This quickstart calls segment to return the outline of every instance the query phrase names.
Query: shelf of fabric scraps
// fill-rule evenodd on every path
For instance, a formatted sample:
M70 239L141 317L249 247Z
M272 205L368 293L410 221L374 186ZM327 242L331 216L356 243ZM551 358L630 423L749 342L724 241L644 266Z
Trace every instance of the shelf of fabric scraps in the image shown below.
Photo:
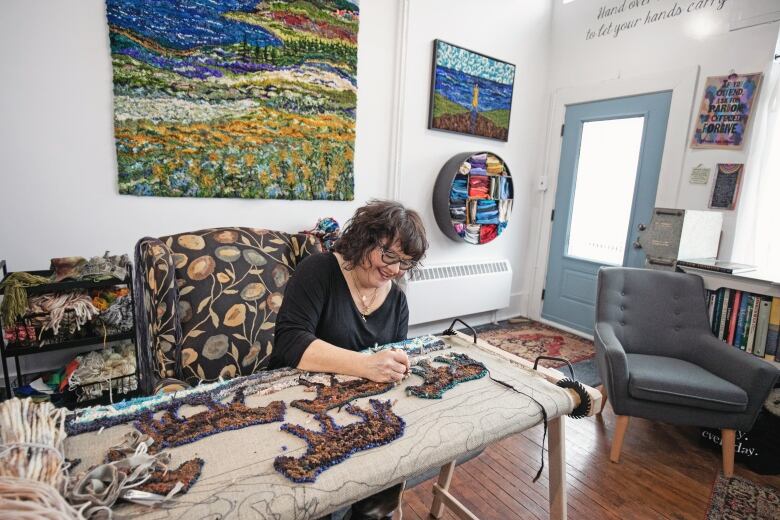
M28 295L32 295L57 292L67 292L80 289L90 289L110 287L121 285L131 285L131 280L129 276L122 280L115 278L97 281L85 280L65 280L57 282L53 282L25 288ZM47 270L39 271L26 271L30 274L45 277L50 277L53 271ZM14 273L9 272L4 279ZM0 288L0 295L4 291Z
M81 346L108 343L128 339L134 339L135 335L134 329L130 331L102 336L88 336L45 345L39 345L35 344L29 345L15 345L11 342L5 346L4 351L6 357L31 355L43 352L48 352L72 348Z

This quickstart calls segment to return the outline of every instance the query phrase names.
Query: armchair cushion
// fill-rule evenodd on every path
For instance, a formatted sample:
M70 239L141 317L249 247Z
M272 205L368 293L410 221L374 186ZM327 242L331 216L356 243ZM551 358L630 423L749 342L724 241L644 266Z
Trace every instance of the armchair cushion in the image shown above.
M628 385L629 393L633 398L691 407L728 412L742 412L747 409L748 397L745 391L733 384L690 362L673 358L640 354L626 354L630 377Z

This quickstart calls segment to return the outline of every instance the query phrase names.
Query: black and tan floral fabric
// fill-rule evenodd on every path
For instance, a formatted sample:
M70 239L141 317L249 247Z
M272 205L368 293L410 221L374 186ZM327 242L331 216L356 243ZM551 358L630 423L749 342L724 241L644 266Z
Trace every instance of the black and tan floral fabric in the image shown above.
M287 281L298 262L310 254L321 251L319 241L307 234L290 234L261 229L236 227L210 229L152 239L143 239L137 248L137 267L146 271L137 274L143 289L144 312L138 315L149 322L142 326L148 333L149 357L156 378L175 377L192 384L253 373L266 367L273 347L273 331Z
M177 373L175 359L175 345L178 345L181 334L179 323L174 314L177 300L175 273L171 250L157 238L145 237L137 243L135 253L135 270L134 285L136 309L136 334L139 347L138 367L142 389L147 393L151 392L156 380L173 376Z

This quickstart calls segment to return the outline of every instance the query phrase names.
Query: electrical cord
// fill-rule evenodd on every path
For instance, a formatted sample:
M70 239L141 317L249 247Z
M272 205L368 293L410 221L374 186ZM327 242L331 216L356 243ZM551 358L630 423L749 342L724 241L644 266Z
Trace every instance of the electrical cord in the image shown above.
M493 381L514 391L517 393L527 397L533 401L541 410L543 426L543 437L541 445L541 465L536 475L531 482L535 482L539 479L544 468L544 445L548 428L548 420L546 411L543 405L536 399L530 395L518 389L511 384L501 380L494 378L490 370L487 369L489 378Z

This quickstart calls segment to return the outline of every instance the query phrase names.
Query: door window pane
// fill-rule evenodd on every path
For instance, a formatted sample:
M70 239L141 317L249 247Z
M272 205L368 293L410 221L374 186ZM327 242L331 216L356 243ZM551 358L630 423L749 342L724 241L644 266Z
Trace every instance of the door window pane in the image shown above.
M644 125L644 117L627 118L589 122L584 122L575 181L574 197L567 249L567 255L605 264L622 265L633 199Z

